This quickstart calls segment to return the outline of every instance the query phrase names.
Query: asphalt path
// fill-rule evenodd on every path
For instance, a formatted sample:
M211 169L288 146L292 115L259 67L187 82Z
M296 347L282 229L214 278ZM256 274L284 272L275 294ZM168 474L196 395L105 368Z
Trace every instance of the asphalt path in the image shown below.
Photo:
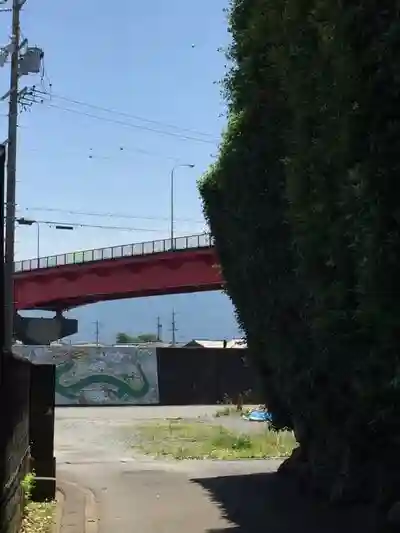
M260 426L234 417L222 417L215 419L216 406L150 407L64 407L56 409L55 448L58 477L92 491L95 496L98 519L96 523L98 533L205 533L348 533L356 531L371 532L369 519L364 510L340 513L329 511L301 494L285 480L275 474L280 462L273 460L217 461L185 461L159 460L136 455L127 436L131 428L146 421L180 418L203 420L223 424L239 431L257 431Z

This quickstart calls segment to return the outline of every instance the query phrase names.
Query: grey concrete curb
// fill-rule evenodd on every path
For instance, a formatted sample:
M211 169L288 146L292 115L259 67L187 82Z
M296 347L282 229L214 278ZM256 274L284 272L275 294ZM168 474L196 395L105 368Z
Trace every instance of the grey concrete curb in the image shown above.
M60 533L61 529L61 522L64 508L64 504L65 500L64 495L61 491L57 489L56 494L55 500L56 502L56 506L53 526L52 533Z
M62 480L57 480L57 507L54 526L53 533L98 533L99 525L99 519L96 498L92 491L73 482Z

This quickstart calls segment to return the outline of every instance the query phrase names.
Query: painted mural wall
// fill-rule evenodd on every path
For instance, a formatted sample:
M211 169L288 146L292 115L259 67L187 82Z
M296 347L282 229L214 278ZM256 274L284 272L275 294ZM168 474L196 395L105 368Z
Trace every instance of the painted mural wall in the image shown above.
M15 346L14 351L27 358L32 362L43 364L47 363L56 365L56 394L55 401L56 405L94 405L102 404L110 405L159 404L157 365L157 356L155 348L126 347L66 346Z

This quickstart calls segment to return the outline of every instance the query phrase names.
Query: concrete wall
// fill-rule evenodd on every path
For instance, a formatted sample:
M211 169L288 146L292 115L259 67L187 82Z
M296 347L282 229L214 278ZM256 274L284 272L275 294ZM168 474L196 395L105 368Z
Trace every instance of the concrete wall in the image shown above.
M247 349L177 348L142 347L50 346L19 346L13 349L35 364L56 364L55 405L145 405L150 404L173 405L215 404L222 402L227 398L235 402L241 395L246 403L262 403L257 380L257 374L246 359Z
M156 349L152 348L124 347L109 347L39 346L14 346L14 351L20 354L33 363L42 364L56 364L55 405L131 405L158 404L159 400Z
M236 403L241 395L245 402L251 404L262 403L262 396L259 391L257 373L246 359L247 349L199 348L158 348L157 353L160 403L164 405L188 405L215 404L223 402L228 399Z
M33 501L37 501L54 500L56 492L56 461L54 455L54 429L55 413L54 409L55 395L55 365L45 364L31 364L30 375L30 413L29 426L30 448L30 469L35 471L36 478L36 482L32 492L32 497Z

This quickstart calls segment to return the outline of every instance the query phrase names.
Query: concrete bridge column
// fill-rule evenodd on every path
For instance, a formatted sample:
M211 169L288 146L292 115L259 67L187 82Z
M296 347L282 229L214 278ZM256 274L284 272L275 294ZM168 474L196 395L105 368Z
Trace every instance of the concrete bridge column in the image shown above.
M64 317L61 310L58 310L53 318L48 318L24 317L16 313L14 325L16 338L24 344L29 345L47 345L55 341L74 334L78 331L78 321L75 319L68 319Z

